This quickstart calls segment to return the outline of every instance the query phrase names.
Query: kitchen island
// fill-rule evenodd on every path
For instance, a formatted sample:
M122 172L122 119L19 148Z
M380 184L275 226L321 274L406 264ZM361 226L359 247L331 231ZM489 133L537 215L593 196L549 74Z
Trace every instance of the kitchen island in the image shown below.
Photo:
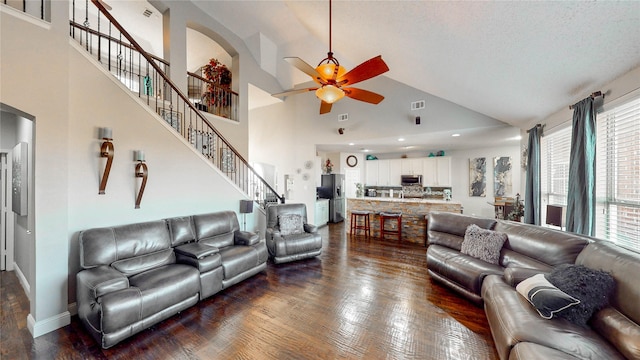
M432 211L439 211L460 213L462 208L461 203L454 201L447 201L436 199L409 198L359 197L361 198L348 198L345 220L346 233L350 233L351 210L371 211L370 217L371 235L376 237L380 237L380 222L378 214L381 212L402 212L402 241L423 244L426 242L426 221L425 217ZM391 224L387 222L387 227Z

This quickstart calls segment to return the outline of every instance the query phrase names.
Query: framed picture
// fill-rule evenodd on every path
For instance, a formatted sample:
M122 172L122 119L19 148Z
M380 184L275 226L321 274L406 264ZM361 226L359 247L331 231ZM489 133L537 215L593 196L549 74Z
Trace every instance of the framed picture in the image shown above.
M181 120L182 114L179 112L163 108L158 108L158 112L163 119L179 133L181 133Z
M19 216L26 216L28 208L27 196L28 184L28 144L24 142L20 142L13 148L12 155L12 210Z
M511 157L495 157L494 160L494 197L501 197L512 193L512 161Z
M482 157L480 158L473 158L469 160L469 196L474 197L486 197L486 158Z

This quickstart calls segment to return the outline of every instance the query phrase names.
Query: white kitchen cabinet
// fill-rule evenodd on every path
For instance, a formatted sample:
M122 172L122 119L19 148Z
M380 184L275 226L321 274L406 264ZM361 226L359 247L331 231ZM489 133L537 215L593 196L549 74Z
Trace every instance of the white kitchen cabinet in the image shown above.
M451 157L436 157L437 167L437 180L438 186L443 187L450 187L452 183L451 168Z
M377 160L378 162L378 185L381 186L389 186L390 184L389 170L390 160Z
M422 162L423 168L423 185L431 187L446 187L451 186L451 157L431 157L429 158L424 158Z
M423 158L406 158L401 160L401 175L423 175Z
M370 186L378 186L378 178L379 160L368 160L364 163L366 164L365 169L365 185Z
M323 226L327 224L329 219L329 199L317 199L315 206L315 221L314 225L319 226L317 227Z
M389 186L400 186L401 184L401 178L402 172L401 163L401 159L393 159L389 160L389 171L388 175L389 179Z

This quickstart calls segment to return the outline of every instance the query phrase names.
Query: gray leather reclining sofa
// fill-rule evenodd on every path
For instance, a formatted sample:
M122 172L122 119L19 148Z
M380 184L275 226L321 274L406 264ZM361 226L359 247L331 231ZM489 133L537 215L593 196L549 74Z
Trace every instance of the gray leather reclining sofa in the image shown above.
M151 326L181 311L214 294L266 269L268 254L264 239L253 233L240 231L236 214L231 211L227 211L103 228L98 228L82 231L79 236L81 270L77 275L77 301L79 318L92 336L105 348L111 347L126 338Z
M429 216L427 228L428 243L427 258L428 271L432 278L444 284L479 305L483 304L500 360L600 359L640 359L640 259L640 254L619 247L611 243L562 231L508 221L485 219L458 214L432 212ZM594 313L586 328L561 318L543 319L530 303L516 291L515 286L524 279L538 273L549 273L555 265L574 264L610 273L615 280L616 288L609 301L610 305ZM508 237L502 249L498 266L461 253L461 246L467 227L471 224L505 233Z

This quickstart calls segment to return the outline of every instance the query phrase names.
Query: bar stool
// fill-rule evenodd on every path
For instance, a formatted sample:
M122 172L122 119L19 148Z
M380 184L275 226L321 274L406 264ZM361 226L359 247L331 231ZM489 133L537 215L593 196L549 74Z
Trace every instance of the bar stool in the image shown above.
M382 212L379 214L380 218L380 237L383 238L387 234L398 235L398 241L402 240L401 239L402 229L402 213L394 213ZM386 220L396 220L397 224L397 230L393 230L387 229L385 227Z
M352 210L350 220L350 233L355 236L358 230L363 230L366 237L370 237L370 218L369 216L371 212L368 211ZM360 225L358 224L358 220L362 220Z

